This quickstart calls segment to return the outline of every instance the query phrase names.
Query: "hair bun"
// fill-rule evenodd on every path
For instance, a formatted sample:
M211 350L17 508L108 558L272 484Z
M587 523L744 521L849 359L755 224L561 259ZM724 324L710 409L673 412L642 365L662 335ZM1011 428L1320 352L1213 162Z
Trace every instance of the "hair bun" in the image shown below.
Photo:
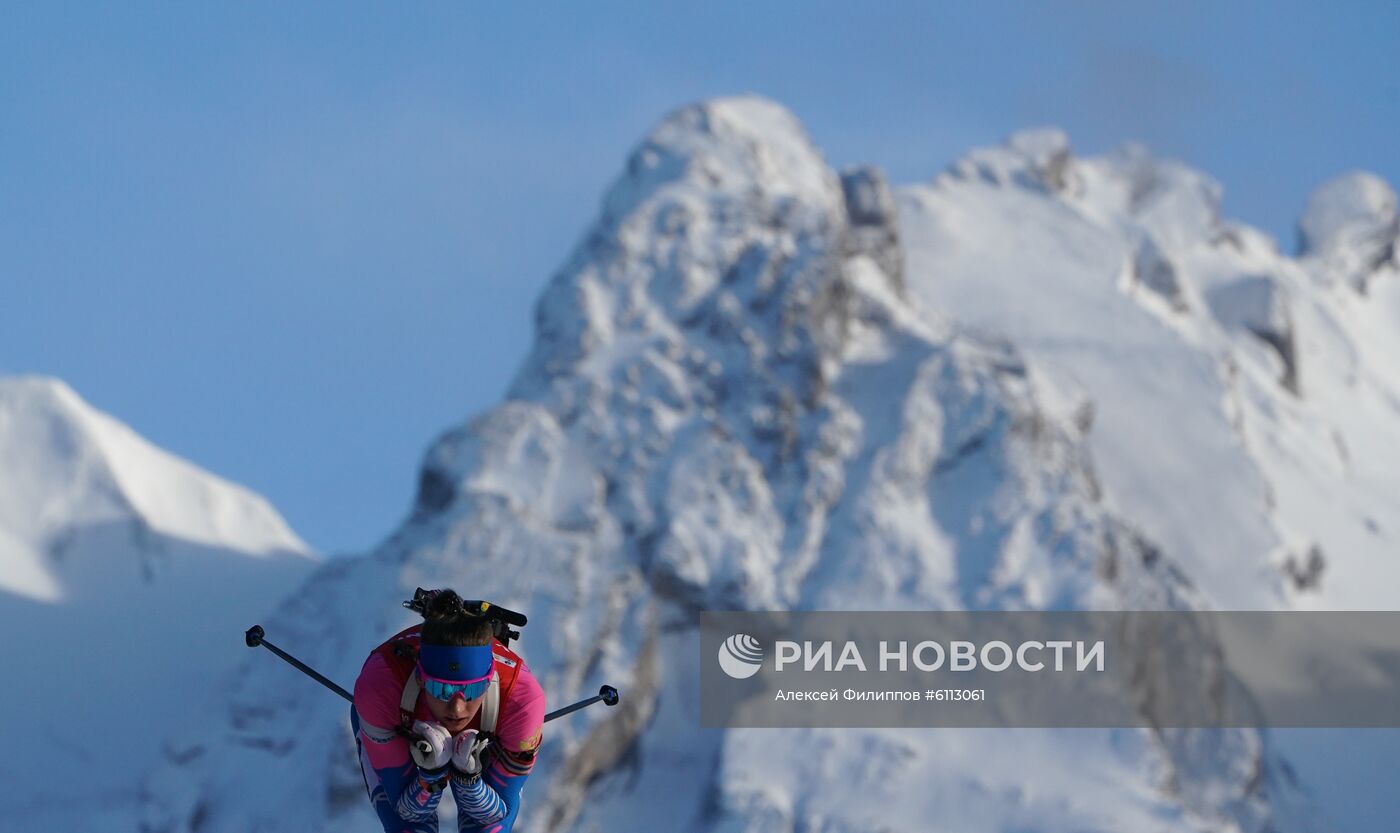
M425 619L447 619L454 618L464 615L465 611L462 600L453 589L444 589L436 592L428 602L425 609Z

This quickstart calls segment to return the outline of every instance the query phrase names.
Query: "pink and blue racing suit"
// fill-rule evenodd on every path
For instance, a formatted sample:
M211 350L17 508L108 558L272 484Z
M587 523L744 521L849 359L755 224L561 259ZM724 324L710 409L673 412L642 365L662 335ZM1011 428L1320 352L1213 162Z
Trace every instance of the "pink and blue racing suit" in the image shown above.
M546 699L538 682L523 661L508 692L502 694L495 736L484 757L484 772L480 778L468 780L455 774L436 778L421 772L411 759L408 740L400 732L400 703L406 680L405 674L377 651L366 662L355 684L351 717L368 795L386 833L438 833L437 807L443 793L449 786L457 806L459 833L510 833L519 812L522 787L532 768L542 735ZM431 723L434 719L421 691L415 706L414 718ZM480 711L467 727L479 728Z

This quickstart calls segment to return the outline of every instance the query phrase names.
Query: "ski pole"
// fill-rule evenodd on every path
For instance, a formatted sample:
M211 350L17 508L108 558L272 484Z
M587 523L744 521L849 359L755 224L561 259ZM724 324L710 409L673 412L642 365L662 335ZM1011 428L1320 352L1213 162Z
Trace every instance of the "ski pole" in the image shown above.
M296 668L339 695L347 701L353 703L353 696L340 686L264 639L264 631L261 626L256 625L245 632L245 644L251 648L261 646L266 648Z
M353 704L353 696L343 688L266 640L262 626L255 625L245 632L245 643L249 648L263 646L285 661ZM603 684L598 694L552 712L543 717L545 723L586 707L600 701L611 707L619 702L620 697L616 688Z
M600 689L598 695L585 699L547 714L544 718L544 722L548 722L586 707L600 700L610 707L616 705L619 700L619 693L613 686L603 685Z

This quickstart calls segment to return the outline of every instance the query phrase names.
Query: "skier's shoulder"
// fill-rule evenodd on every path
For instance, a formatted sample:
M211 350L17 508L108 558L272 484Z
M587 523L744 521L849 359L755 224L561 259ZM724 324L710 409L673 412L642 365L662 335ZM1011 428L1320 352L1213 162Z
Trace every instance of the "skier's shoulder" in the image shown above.
M362 719L377 726L397 726L399 705L404 681L397 668L377 649L366 660L354 686L354 704Z
M542 687L527 665L521 662L514 682L510 689L509 700L513 705L522 706L531 705L537 702L542 710L545 696Z
M498 732L500 741L506 750L513 753L531 752L540 744L546 706L545 694L540 684L528 667L522 662L517 676L511 688Z

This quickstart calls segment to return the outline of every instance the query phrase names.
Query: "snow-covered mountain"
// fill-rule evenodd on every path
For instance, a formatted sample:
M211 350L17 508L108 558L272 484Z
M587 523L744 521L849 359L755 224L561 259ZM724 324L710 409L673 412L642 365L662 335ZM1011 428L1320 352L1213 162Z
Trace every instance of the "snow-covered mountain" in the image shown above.
M875 169L831 170L788 112L762 99L737 97L692 106L667 117L633 153L594 225L538 302L535 343L504 404L441 437L426 454L414 515L368 558L327 563L267 624L269 635L336 679L352 681L368 649L407 620L396 604L418 586L450 586L530 613L522 650L556 707L613 682L625 693L619 708L587 710L549 727L521 829L727 831L1306 831L1324 829L1266 735L1253 731L699 730L695 613L715 609L1235 608L1390 607L1397 567L1387 541L1400 526L1395 449L1400 447L1400 377L1386 364L1400 320L1394 193L1358 175L1324 186L1302 221L1303 256L1285 257L1260 232L1218 218L1219 188L1200 174L1132 148L1100 159L1076 159L1059 133L1035 130L966 157L930 183L892 190ZM140 814L145 831L372 830L342 703L278 663L257 656L208 707L209 723L179 736L147 783ZM1171 680L1146 678L1142 702L1171 695Z
M1221 188L1204 175L1131 146L1104 158L1075 159L1059 132L1037 131L1014 136L1005 147L974 152L929 184L905 188L900 195L901 228L915 297L926 307L946 311L968 329L1005 335L1047 375L1082 390L1096 413L1089 444L1106 489L1106 503L1165 550L1219 608L1393 609L1400 600L1400 563L1393 556L1400 504L1400 272L1395 245L1399 232L1394 191L1369 174L1345 175L1317 189L1300 223L1303 257L1287 257L1262 233L1219 216Z
M157 760L163 735L198 716L197 707L241 657L243 630L312 571L316 563L307 548L264 499L156 448L115 419L91 407L63 383L46 377L0 377L0 624L5 635L5 684L0 692L0 741L9 752L0 770L12 797L0 820L0 830L131 829L130 810L143 772Z

